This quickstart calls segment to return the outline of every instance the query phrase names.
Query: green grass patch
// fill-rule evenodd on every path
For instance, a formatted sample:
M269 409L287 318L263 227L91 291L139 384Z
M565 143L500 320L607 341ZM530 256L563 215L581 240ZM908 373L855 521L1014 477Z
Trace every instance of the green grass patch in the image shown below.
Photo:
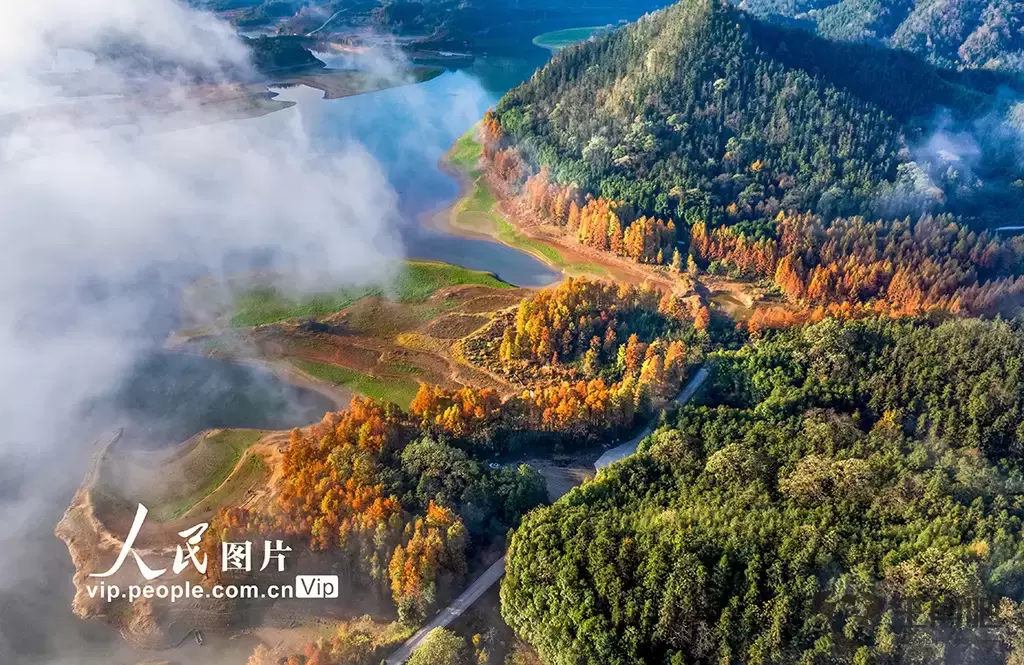
M451 164L473 178L478 177L481 172L478 166L482 153L482 146L476 138L481 124L477 123L458 139L449 153L449 160Z
M551 264L561 268L569 265L559 251L544 243L530 238L517 230L504 218L498 217L498 238L503 242L518 249L537 255Z
M479 285L494 288L514 288L490 274L444 263L407 261L396 278L390 285L344 289L292 300L273 288L255 289L240 296L236 303L235 312L230 321L233 327L251 327L295 318L320 317L345 309L361 299L371 296L382 296L393 297L402 302L420 302L438 289L460 285Z
M419 383L412 379L400 378L377 378L343 367L308 361L295 361L295 365L305 372L316 378L343 386L358 394L380 400L389 401L407 409L419 390Z
M510 289L515 287L500 280L490 273L468 269L464 267L441 263L412 261L406 263L405 267L393 286L393 291L400 302L413 302L423 300L438 289L461 285L477 285L500 289Z
M561 253L546 243L532 239L517 230L501 215L493 212L497 202L495 197L479 180L466 197L458 204L456 221L458 226L493 235L500 241L512 247L534 255L553 266L573 274L591 274L606 275L607 271L593 263L569 263Z
M473 213L488 214L492 213L497 201L495 197L487 188L477 181L470 192L460 203L458 209L459 213Z
M160 492L163 496L153 496L151 506L155 520L166 521L182 516L198 503L212 494L229 476L246 450L256 443L262 435L258 430L225 430L213 435L205 437L196 447L181 458L170 463L169 474L179 479L167 490Z
M608 274L606 269L596 264L588 263L575 263L566 265L564 268L566 272L575 275L596 274L602 276L607 276Z
M197 512L196 518L212 517L222 506L237 506L244 502L250 489L266 482L271 475L261 455L250 455L234 474L210 494L195 504L189 511Z

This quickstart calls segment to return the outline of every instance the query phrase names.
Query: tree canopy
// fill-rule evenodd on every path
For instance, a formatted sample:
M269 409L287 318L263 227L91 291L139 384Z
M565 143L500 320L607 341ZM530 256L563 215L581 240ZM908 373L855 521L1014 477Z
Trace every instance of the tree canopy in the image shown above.
M1024 71L1024 5L1010 0L993 0L973 2L943 2L939 0L799 0L795 2L775 0L746 0L742 6L770 20L787 19L809 28L830 39L861 42L877 42L921 55L936 64L953 68L970 67Z
M717 353L706 406L686 406L642 445L641 454L619 463L550 507L531 513L513 537L502 592L503 616L551 664L688 663L1020 663L1024 562L1020 416L1024 393L1019 375L1024 334L1018 324L971 320L940 324L874 319L843 323L833 320L765 337L742 349Z
M686 0L603 37L562 51L545 68L503 98L495 110L500 129L533 168L547 167L555 182L631 206L638 212L689 224L770 220L781 210L817 213L828 219L838 216L892 216L949 210L969 216L994 216L1020 210L1019 200L1006 188L1022 175L1020 162L1008 154L998 119L987 138L974 134L975 148L985 152L985 179L971 169L953 136L973 133L981 115L1003 118L1010 112L998 89L1022 89L1021 80L993 73L941 71L913 54L862 44L826 41L803 30L767 24L715 0ZM933 119L944 108L948 121L937 129Z

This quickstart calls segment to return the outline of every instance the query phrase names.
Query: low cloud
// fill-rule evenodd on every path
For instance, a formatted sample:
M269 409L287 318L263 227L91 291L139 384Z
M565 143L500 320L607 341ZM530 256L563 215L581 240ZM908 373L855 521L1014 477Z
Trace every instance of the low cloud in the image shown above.
M201 274L222 277L254 267L288 269L304 287L386 281L395 271L403 249L396 233L397 201L384 172L366 150L351 140L322 151L298 112L287 111L244 122L221 122L220 110L194 88L233 81L248 68L247 53L228 25L172 0L35 0L6 7L0 27L0 373L2 383L0 461L0 662L85 662L80 630L66 604L71 595L66 556L51 530L69 494L80 483L93 432L82 419L83 408L114 389L144 354L158 344L173 322L179 287Z

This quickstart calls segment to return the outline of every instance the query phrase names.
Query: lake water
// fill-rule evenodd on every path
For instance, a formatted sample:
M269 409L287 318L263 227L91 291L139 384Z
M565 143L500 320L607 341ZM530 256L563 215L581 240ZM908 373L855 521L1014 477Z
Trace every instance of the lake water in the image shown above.
M376 159L397 196L399 230L407 256L447 262L490 272L517 286L542 286L556 281L560 275L531 255L496 242L454 236L425 226L425 217L453 202L459 193L456 181L439 169L439 160L459 136L476 123L507 89L525 79L548 58L547 51L528 45L522 57L479 58L470 69L446 73L428 82L325 102L320 91L303 86L277 90L281 99L296 102L296 106L265 117L237 122L302 122L321 153L345 149L357 142ZM317 421L333 406L328 399L312 391L295 388L266 371L227 362L157 350L139 362L136 369L111 399L126 427L125 443L150 447L184 439L203 429L225 427L284 429ZM156 341L176 326L177 293L166 294L151 326ZM333 67L350 67L357 63L349 57L320 55Z
M400 231L408 257L447 262L490 272L517 286L544 286L558 280L559 274L532 256L496 242L459 237L428 228L423 217L452 203L458 194L457 182L438 168L438 162L459 136L472 127L508 88L529 76L547 57L540 48L536 54L518 59L509 57L480 58L471 69L446 73L428 82L325 102L321 92L302 86L277 90L280 100L297 102L297 106L260 120L277 123L289 115L299 117L320 148L327 151L358 143L376 159L398 197ZM341 68L359 64L350 57L318 55L331 66Z
M289 385L268 370L254 366L174 352L155 351L139 361L129 378L113 397L119 408L119 415L126 424L124 440L127 445L152 447L183 441L200 430L216 428L241 428L283 430L316 422L335 407L331 400L317 392Z
M438 169L441 156L506 90L530 75L549 55L531 44L521 57L506 56L481 58L468 70L448 72L428 82L325 102L320 91L301 86L277 90L281 99L296 102L296 106L265 117L237 122L270 123L301 121L320 151L327 154L359 144L376 159L397 195L399 231L408 257L443 261L490 272L511 283L524 286L542 286L558 280L558 274L532 256L496 242L454 236L426 227L423 218L455 201L459 189L455 180ZM318 393L293 387L267 371L222 361L156 350L138 363L136 369L111 399L122 422L126 423L125 444L150 447L184 439L203 429L225 427L284 429L317 421L333 404ZM166 294L151 323L154 340L160 340L176 326L177 293ZM347 56L320 56L335 68L361 64Z

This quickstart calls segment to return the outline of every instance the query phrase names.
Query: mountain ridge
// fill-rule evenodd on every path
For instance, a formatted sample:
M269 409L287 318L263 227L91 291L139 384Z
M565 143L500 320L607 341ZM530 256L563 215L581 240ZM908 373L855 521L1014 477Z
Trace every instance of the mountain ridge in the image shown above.
M771 25L715 0L686 0L590 43L563 51L535 76L503 97L495 112L503 129L534 165L547 165L557 180L655 214L687 220L717 218L730 203L749 210L735 220L768 218L781 208L811 211L827 216L880 214L875 203L884 199L889 216L940 211L949 199L963 194L967 170L961 156L924 163L913 152L935 128L937 114L942 113L956 132L987 114L1001 117L1009 111L1007 99L1024 91L1024 82L1011 75L989 72L939 70L913 54L866 45L829 42L804 31ZM892 206L894 198L906 199L908 205Z

